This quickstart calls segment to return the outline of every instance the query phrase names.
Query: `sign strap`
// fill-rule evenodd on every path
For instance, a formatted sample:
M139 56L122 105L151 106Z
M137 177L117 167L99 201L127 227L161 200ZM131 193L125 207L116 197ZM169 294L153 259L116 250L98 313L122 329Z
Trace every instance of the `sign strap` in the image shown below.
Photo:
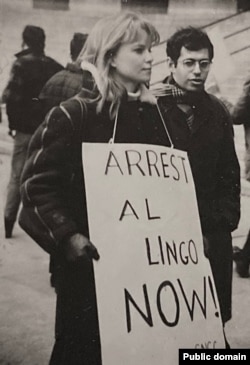
M174 148L174 146L173 142L166 125L164 121L164 119L161 112L159 107L157 103L156 105L157 109L158 112L162 123L165 131L169 140L170 144L170 148ZM115 116L115 120L114 125L113 132L112 136L109 141L110 144L114 144L115 140L116 130L117 130L118 116L119 111L118 110Z
M171 137L168 130L163 117L158 104L157 102L156 106L161 120L165 131L169 140L170 144L170 148L174 148L174 145Z
M115 120L114 125L113 132L112 136L109 141L110 144L114 144L115 138L117 127L118 119L118 115L119 111L118 110L115 116Z

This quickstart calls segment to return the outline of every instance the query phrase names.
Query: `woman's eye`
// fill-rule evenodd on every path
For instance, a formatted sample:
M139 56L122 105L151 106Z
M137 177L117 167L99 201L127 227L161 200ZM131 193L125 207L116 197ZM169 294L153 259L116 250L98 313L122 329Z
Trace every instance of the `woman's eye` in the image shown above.
M137 53L142 54L144 52L144 48L136 48L135 51Z

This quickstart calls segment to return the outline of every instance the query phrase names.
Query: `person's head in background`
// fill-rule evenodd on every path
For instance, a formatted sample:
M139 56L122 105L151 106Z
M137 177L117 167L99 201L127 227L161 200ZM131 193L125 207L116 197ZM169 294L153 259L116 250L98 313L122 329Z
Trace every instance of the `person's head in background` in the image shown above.
M42 54L44 53L45 43L45 33L43 29L37 26L30 25L26 25L24 29L22 35L22 47L24 48L28 47L34 54Z
M198 92L204 89L204 85L208 75L214 54L213 46L207 34L198 28L188 27L179 30L170 37L167 42L166 52L168 57L168 63L170 71L174 80L178 86L185 90L193 92Z
M70 52L71 58L73 62L76 61L76 60L84 45L87 39L88 35L89 34L85 34L77 32L78 33L74 33L73 37L70 43Z
M79 56L79 62L81 62L83 69L86 68L86 63L93 65L97 72L94 72L97 86L100 92L100 95L97 107L97 111L101 110L104 103L107 99L111 101L111 106L110 111L111 115L118 108L122 98L127 92L135 92L139 90L142 84L148 84L151 78L152 60L151 47L159 42L160 37L157 31L153 25L139 15L131 12L132 13L124 13L116 14L100 20L94 27L90 33L83 49Z

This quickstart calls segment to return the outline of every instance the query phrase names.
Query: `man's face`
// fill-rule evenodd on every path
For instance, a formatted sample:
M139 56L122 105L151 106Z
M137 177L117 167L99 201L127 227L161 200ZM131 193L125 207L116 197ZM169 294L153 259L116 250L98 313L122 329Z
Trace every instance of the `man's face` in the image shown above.
M207 78L210 67L210 62L208 49L204 48L197 51L190 51L184 47L182 47L176 66L170 58L169 64L171 72L176 83L182 88L188 91L198 92L204 89L204 85Z

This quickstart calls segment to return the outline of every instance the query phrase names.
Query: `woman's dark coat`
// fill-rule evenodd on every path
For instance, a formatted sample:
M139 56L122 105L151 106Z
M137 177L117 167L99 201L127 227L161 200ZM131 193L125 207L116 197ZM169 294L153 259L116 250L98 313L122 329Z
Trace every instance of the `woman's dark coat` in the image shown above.
M21 190L22 200L26 212L30 210L30 219L35 221L33 236L35 240L40 242L49 253L54 253L64 240L75 233L80 232L88 237L88 226L86 214L85 193L83 183L83 176L81 156L81 145L83 141L90 142L101 142L108 143L113 133L114 123L109 116L109 104L105 105L102 114L96 115L95 106L89 106L87 111L81 109L82 102L76 98L65 102L51 110L46 117L45 122L38 128L31 141L26 162L23 173ZM120 105L116 138L116 142L126 143L144 143L162 145L169 145L169 141L155 106L137 101L124 102ZM35 233L36 227L44 225L43 232L39 229ZM25 224L21 212L21 225ZM30 230L31 226L26 228Z
M88 365L101 365L100 350L92 261L70 264L65 261L63 253L63 246L68 237L79 232L89 237L82 165L81 148L83 142L103 142L108 143L113 134L114 122L109 116L109 104L105 105L102 113L97 116L94 105L88 105L86 112L81 100L72 99L55 108L47 116L45 122L38 128L31 141L26 164L24 168L21 190L23 205L19 221L23 229L51 255L52 261L51 269L53 273L52 278L57 294L56 341L52 356L51 364L69 365L67 364L82 365L86 359ZM120 107L115 142L142 143L165 145L170 145L158 113L156 107L139 101L133 101L127 102L125 98Z

